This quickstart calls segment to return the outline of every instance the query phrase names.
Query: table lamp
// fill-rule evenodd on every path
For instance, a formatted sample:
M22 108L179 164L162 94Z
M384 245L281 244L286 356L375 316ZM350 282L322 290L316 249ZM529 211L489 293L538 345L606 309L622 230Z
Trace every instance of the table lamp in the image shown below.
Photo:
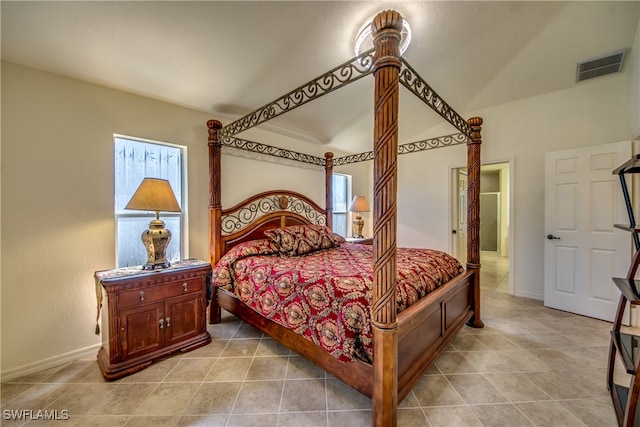
M364 226L364 222L361 216L360 217L360 212L369 212L370 208L366 198L362 195L356 195L353 199L349 207L349 211L357 213L353 220L352 227L353 227L352 234L353 238L363 238L362 231Z
M171 238L171 232L165 228L165 222L159 219L159 215L160 211L169 212L182 212L168 180L153 178L144 178L140 185L124 209L151 211L156 211L156 218L150 222L149 228L142 233L141 239L146 249L148 256L147 262L142 268L146 270L151 270L159 268L167 268L170 264L166 259L166 250Z

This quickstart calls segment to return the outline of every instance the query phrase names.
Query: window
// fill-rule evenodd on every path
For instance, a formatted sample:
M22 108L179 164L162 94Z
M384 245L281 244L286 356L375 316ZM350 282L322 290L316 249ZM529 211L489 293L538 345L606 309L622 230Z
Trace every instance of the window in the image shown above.
M333 190L333 231L341 236L346 237L348 228L348 210L351 194L351 176L340 174L332 174Z
M115 146L114 152L115 164L114 172L116 239L116 267L123 267L144 264L148 257L140 238L144 230L148 229L149 223L155 216L155 212L125 210L124 208L143 179L149 177L167 179L170 183L182 211L177 213L161 212L160 217L165 223L165 227L172 232L172 238L167 249L166 255L168 262L180 259L183 252L183 232L186 188L184 179L186 148L179 146L119 136L114 136Z

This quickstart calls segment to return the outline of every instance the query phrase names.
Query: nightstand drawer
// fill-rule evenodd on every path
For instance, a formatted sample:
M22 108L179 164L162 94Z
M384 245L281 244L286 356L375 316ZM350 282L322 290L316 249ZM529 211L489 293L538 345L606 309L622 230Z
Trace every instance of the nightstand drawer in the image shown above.
M177 282L170 283L166 285L166 297L168 298L200 291L203 289L203 281L202 276L198 278L192 279L181 280Z
M154 286L152 287L145 287L147 288L121 292L118 294L119 306L122 310L122 308L132 307L152 302L161 301L164 299L164 286Z

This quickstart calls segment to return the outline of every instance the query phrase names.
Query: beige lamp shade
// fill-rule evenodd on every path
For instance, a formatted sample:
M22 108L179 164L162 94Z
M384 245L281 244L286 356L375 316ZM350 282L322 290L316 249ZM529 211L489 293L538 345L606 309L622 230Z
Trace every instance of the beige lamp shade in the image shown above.
M182 212L168 180L153 178L144 178L140 185L124 209L152 211L158 212L162 211L167 212Z
M370 208L367 200L365 196L361 195L356 195L353 199L349 207L349 211L354 212L369 212Z
M150 270L169 267L170 263L166 258L166 250L172 237L170 230L166 229L164 223L159 217L159 211L170 212L182 212L168 180L153 178L145 178L140 185L125 208L126 209L152 211L156 211L156 218L150 222L148 230L143 231L141 239L148 255L147 262L142 268Z
M355 238L364 238L362 232L364 225L364 221L359 213L362 212L366 212L370 211L369 205L365 196L357 195L353 199L349 207L349 211L357 213L352 222L352 236Z

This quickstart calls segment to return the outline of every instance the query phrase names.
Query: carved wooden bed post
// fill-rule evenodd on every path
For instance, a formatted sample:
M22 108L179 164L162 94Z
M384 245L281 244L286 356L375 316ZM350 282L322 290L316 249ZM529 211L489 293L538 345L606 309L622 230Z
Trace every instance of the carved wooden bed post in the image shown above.
M471 136L468 140L467 144L468 160L467 158L468 177L467 198L468 202L467 211L467 269L475 269L473 292L473 305L474 315L468 322L470 326L480 328L484 326L480 316L480 171L481 161L480 157L481 137L481 128L483 121L481 117L474 117L467 120L472 130Z
M218 260L213 257L218 257L221 252L221 230L219 226L221 218L221 150L222 146L218 138L218 132L222 127L222 122L215 120L207 120L208 136L209 160L209 228L210 232L209 239L210 262L214 267ZM212 300L211 306L209 323L219 323L221 314L219 305ZM213 292L212 298L216 298L217 292ZM219 225L212 228L211 224Z
M325 185L326 187L325 196L326 224L328 228L333 230L332 224L333 208L333 182L332 178L333 172L333 162L334 154L331 152L325 152L325 174L326 180Z
M398 378L397 361L398 335L396 291L397 176L399 77L401 65L399 48L402 17L397 11L383 11L374 18L371 26L375 50L373 70L375 78L374 113L374 177L373 282L372 305L371 311L374 353L373 368L374 383L372 392L373 408L373 424L377 426L395 426L397 422L397 405L398 401L397 386Z

